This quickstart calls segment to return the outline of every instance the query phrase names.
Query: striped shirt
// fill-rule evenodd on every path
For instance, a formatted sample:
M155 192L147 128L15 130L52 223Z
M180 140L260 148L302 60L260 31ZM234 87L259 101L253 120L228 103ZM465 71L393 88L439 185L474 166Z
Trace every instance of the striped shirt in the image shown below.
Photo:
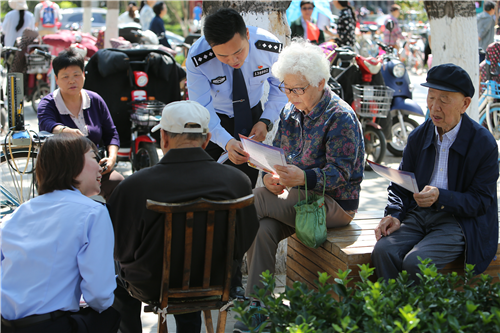
M430 186L432 186L443 189L448 189L448 165L449 149L454 142L458 134L459 130L461 126L462 118L459 122L452 130L442 135L442 142L439 138L439 134L436 126L435 128L436 140L436 159L434 165L434 169L433 173L431 177Z

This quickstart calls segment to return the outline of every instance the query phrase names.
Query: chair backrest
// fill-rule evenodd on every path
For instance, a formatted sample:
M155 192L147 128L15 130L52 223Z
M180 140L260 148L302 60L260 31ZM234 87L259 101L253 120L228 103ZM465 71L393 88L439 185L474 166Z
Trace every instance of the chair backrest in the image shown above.
M219 201L213 201L202 198L183 203L162 203L147 199L147 208L157 212L165 213L164 249L161 293L160 300L162 309L168 305L168 298L187 298L213 296L221 296L223 301L227 301L229 297L230 282L232 270L234 248L236 211L252 204L254 200L253 194L238 199ZM169 279L171 266L173 214L181 213L185 215L185 235L183 259L182 286L178 288L169 288ZM202 287L190 287L191 275L191 266L193 255L193 230L197 227L194 222L195 212L207 212L205 248ZM214 285L211 281L211 270L213 261L215 216L217 211L227 211L227 239L224 250L225 256L224 280L222 285Z

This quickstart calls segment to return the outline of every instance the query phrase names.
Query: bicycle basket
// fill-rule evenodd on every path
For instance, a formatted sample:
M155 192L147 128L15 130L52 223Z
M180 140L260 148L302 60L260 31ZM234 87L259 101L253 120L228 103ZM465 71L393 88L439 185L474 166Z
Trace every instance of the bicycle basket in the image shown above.
M136 101L132 102L132 108L130 117L132 122L137 125L151 127L155 126L161 121L162 111L165 105L162 101Z
M354 100L352 105L355 112L362 117L371 117L386 118L389 112L394 92L394 90L388 87L381 85L368 86L356 84L357 85L352 85L353 91L353 96Z
M48 73L52 59L48 59L42 55L36 54L33 53L35 49L39 49L45 52L50 52L50 48L51 49L50 45L43 45L45 44L40 45L36 44L37 45L29 45L27 50L26 57L27 71L26 69L27 74L44 74Z

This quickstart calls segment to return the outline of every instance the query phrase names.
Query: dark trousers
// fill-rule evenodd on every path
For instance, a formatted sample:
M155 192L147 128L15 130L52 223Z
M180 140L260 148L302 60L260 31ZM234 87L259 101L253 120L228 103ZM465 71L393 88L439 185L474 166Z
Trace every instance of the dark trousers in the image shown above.
M142 302L131 296L126 289L122 286L121 281L117 280L117 287L115 291L115 298L113 306L120 314L122 318L120 325L120 333L141 333L142 331L141 311L142 307ZM202 319L201 318L201 311L182 314L174 314L177 330L178 333L197 333L201 332Z
M5 321L2 317L1 331L5 333L116 333L118 330L120 319L119 313L111 307L104 311L99 313L89 307L87 307L75 313L67 312L66 315L61 316L28 326L17 325L17 321Z
M428 208L416 208L407 215L398 230L386 237L382 237L376 244L371 257L378 276L386 279L395 279L402 270L406 270L409 274L410 278L418 283L419 279L415 274L420 273L418 256L423 259L430 258L439 270L457 258L465 251L465 239L457 219L449 213L434 211Z

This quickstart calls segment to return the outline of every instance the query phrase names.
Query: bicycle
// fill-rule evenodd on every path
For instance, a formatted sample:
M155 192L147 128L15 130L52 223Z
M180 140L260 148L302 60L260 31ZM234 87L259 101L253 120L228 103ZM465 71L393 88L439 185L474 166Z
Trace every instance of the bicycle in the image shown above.
M479 124L487 128L492 134L496 140L500 139L500 103L496 101L500 98L500 85L496 82L492 80L487 81L480 84L486 88L483 93L479 98L478 104L479 106Z
M11 213L23 203L29 200L37 195L37 189L35 172L36 160L38 151L47 135L25 130L27 131L14 132L10 131L4 140L0 154L0 176L1 180L0 189L0 217ZM30 132L35 134L30 136ZM29 144L25 143L29 140Z

